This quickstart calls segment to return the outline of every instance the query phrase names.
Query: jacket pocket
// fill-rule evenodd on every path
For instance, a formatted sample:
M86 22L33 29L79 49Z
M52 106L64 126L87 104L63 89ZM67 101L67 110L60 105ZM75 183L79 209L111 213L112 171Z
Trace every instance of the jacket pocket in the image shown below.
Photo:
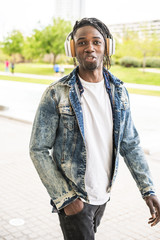
M75 121L75 117L70 115L64 114L61 115L64 126L66 128L70 131L72 131L74 129Z
M72 176L71 175L70 168L71 170L71 163L73 160L73 155L76 147L77 139L77 130L78 132L77 126L76 117L71 106L67 105L61 105L60 107L59 105L60 119L59 127L61 130L61 151L62 149L61 156L61 166L68 177Z

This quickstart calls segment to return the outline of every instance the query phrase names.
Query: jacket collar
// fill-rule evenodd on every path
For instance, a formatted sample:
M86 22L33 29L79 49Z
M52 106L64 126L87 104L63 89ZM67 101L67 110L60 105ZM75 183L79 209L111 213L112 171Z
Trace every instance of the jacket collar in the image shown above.
M116 77L109 71L105 68L103 68L103 74L105 82L106 87L109 91L111 89L110 87L110 83L114 84L114 85L119 87L119 86L124 83ZM68 80L68 84L71 86L74 86L76 82L77 83L80 94L81 95L84 91L83 87L80 80L78 76L78 65L68 76L66 80Z
M103 68L103 71L107 78L109 82L110 82L116 86L119 86L124 83L115 76L108 70L105 68Z

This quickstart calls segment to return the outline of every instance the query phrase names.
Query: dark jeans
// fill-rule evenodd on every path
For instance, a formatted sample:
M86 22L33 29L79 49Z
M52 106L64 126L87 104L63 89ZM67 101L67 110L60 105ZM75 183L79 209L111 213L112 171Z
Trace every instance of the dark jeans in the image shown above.
M84 202L84 207L81 212L78 213L74 215L67 216L62 208L59 213L58 212L60 223L60 225L63 233L64 239L65 240L94 240L95 238L95 234L99 225L105 209L106 203L102 205L93 205L85 203Z

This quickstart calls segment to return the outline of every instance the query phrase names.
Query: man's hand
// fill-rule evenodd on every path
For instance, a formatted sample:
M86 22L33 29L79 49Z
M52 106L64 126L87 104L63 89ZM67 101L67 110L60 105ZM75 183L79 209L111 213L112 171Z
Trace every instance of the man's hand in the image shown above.
M70 215L74 215L78 213L83 209L84 205L84 204L80 199L76 199L76 200L64 208L64 210L65 214L69 216Z
M157 197L158 196L156 196L150 195L152 196L147 196L144 198L150 210L151 216L153 217L149 218L149 220L148 224L151 224L151 226L155 226L160 220L160 203Z

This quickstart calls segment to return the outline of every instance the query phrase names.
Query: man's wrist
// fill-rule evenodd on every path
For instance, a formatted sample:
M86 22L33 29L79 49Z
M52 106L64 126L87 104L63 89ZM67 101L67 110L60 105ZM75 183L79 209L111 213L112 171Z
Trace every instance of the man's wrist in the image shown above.
M149 196L156 196L156 193L153 191L149 191L144 194L143 195L143 199L144 199Z

